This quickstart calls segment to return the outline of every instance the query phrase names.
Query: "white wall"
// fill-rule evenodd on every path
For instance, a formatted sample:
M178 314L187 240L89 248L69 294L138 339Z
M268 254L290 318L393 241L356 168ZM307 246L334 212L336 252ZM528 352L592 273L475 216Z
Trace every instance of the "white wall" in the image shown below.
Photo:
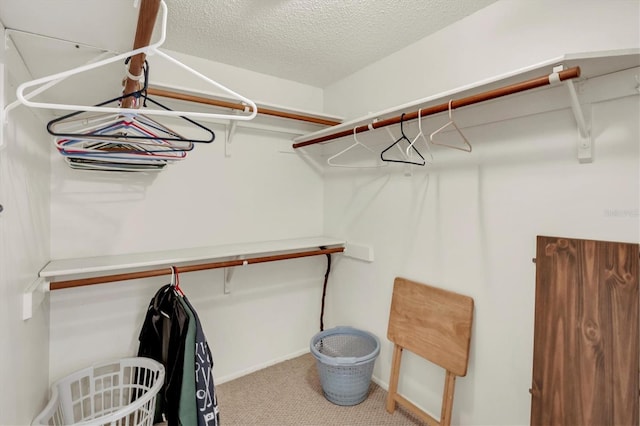
M0 213L0 343L0 424L5 425L29 424L46 400L48 380L49 321L47 308L36 310L33 317L27 321L22 321L22 291L36 279L38 271L49 259L49 147L45 140L44 129L33 113L24 108L17 108L9 113L0 150L0 204L4 208ZM4 81L4 93L0 93L6 102L13 102L16 84L23 76L20 60L10 46L0 56L5 72L1 77ZM2 35L4 40L4 28L0 28Z
M116 254L293 238L321 235L323 226L323 179L294 154L280 152L283 141L291 141L291 135L241 127L235 133L230 157L225 157L225 127L216 123L208 123L217 134L212 144L199 144L184 160L155 175L100 173L85 173L68 168L57 153L52 153L51 206L51 255L53 259ZM232 294L223 294L223 270L183 274L181 285L200 315L215 361L215 377L220 381L308 349L309 340L317 329L325 260L321 257L251 266L235 272L231 282ZM53 292L51 296L51 329L50 376L53 380L99 360L134 354L138 346L137 339L148 304L155 291L170 279L166 277ZM181 55L175 55L201 72L250 98L311 110L321 110L322 92L318 89ZM152 82L189 86L193 81L155 63ZM188 136L190 130L182 124L172 123L171 128Z
M346 117L356 117L450 90L558 57L568 53L637 47L640 40L638 0L561 0L500 0L468 17L387 57L340 81L325 88L325 107L327 111Z
M290 135L245 129L237 131L230 159L223 156L224 129L216 124L218 140L211 145L197 147L187 160L153 177L73 172L49 146L49 138L27 109L16 110L10 118L6 149L0 152L0 202L6 210L0 214L0 299L2 303L1 342L1 357L0 424L27 424L43 404L48 382L95 361L135 353L139 331L148 300L166 280L161 278L54 292L50 296L50 344L46 304L26 323L19 321L19 295L48 259L152 250L328 234L374 245L377 260L372 265L344 258L337 259L330 282L327 324L353 324L376 332L384 340L393 276L402 275L472 295L477 303L469 376L458 381L453 421L463 424L528 424L532 343L535 234L551 234L638 242L638 152L637 97L594 105L595 163L581 166L575 160L575 128L568 110L466 129L475 153L463 160L460 153L438 151L436 167L407 176L400 170L371 173L332 172L323 177L301 156L278 152ZM260 74L178 56L243 94L258 100L310 110L321 110L324 95L326 111L348 117L374 111L482 79L567 52L638 46L637 1L579 2L502 1L322 91ZM224 295L222 270L185 274L181 283L200 315L216 361L216 378L229 378L306 349L317 326L324 261L321 257L253 266L235 271L232 294ZM416 360L408 360L402 384L412 398L436 412L441 385L439 373ZM381 383L387 381L391 351L386 341L374 374ZM185 86L184 80L157 66L154 72L167 82Z
M469 373L457 381L453 417L454 424L483 425L529 424L535 284L535 243L537 235L640 242L640 160L639 104L637 95L594 104L592 114L595 155L593 164L579 164L576 158L577 129L569 108L462 129L473 145L473 154L434 148L435 164L428 168L414 167L408 176L403 165L371 170L328 169L325 181L325 232L374 247L375 261L370 264L346 258L337 261L330 284L329 325L352 325L372 331L384 342L373 376L384 385L388 382L392 348L386 332L394 276L402 276L472 296L476 300ZM566 53L605 49L639 47L638 1L588 2L501 1L325 89L327 109L349 117L367 114L547 60ZM409 354L403 365L400 389L412 400L438 417L444 372ZM522 96L504 104L505 112L533 99ZM425 121L429 132L445 117ZM361 143L378 138L373 132L359 136Z
M199 72L207 71L204 75L214 81L242 95L250 97L253 101L286 106L290 108L320 112L323 107L323 91L319 88L271 76L225 64L214 62L165 49L161 49L169 55ZM148 60L150 65L149 70L151 84L165 83L188 87L199 91L225 94L224 90L216 88L212 83L194 75L165 59L157 56L149 56ZM287 125L294 124L290 121Z

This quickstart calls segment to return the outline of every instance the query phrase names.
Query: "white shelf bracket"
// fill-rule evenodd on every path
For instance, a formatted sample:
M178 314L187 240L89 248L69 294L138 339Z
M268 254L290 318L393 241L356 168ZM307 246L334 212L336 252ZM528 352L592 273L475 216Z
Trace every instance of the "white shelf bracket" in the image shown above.
M578 135L577 158L580 163L591 163L593 160L593 144L590 126L591 118L591 103L582 105L579 100L577 91L573 80L570 79L565 81L568 89L571 104L571 108L577 124ZM564 68L561 64L560 66L554 67L552 76Z
M44 299L45 295L49 290L49 282L43 278L39 277L27 287L23 293L23 300L22 319L25 321L31 318L33 315L34 310L38 308Z
M225 157L229 158L230 156L231 158L231 146L233 137L236 131L237 126L237 122L233 121L234 122L231 122L229 126L226 134L225 147Z
M364 244L349 242L345 244L344 256L364 261L369 263L374 261L374 251L372 246Z
M231 146L233 138L237 129L237 121L233 120L227 127L226 137L225 144L225 157L231 157ZM251 108L246 104L244 112L251 112ZM232 113L237 114L240 112L236 110Z
M227 267L225 268L224 269L224 294L231 294L231 281L235 268L236 267ZM240 260L244 258L244 256L237 256L236 255L235 260ZM248 263L248 261L244 261L242 266L246 266Z

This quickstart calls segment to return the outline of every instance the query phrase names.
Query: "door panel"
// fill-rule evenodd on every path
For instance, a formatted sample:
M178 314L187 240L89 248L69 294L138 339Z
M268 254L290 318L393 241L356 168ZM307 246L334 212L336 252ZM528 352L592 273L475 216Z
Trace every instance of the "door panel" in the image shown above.
M637 425L639 420L639 340L638 244L633 244L539 236L537 243L535 319L531 425Z

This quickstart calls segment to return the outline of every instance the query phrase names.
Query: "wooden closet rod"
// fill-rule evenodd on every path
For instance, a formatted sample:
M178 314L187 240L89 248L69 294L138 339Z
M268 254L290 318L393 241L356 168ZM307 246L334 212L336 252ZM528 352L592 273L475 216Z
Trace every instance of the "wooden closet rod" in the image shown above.
M180 93L164 89L149 87L146 92L150 95L154 95L174 99L233 109L243 111L248 110L249 113L251 108L241 103L237 103ZM258 114L274 116L301 121L330 126L341 124L341 122L307 115L292 113L266 108L258 107Z
M344 251L344 247L335 247L299 252L232 260L207 263L175 267L176 273L190 272L228 267L243 266L248 264L261 263L306 257L342 252ZM166 268L96 277L54 282L49 283L49 291L77 287L86 286L111 282L159 276L172 274L171 268L167 267Z
M133 50L145 47L150 44L153 31L160 5L160 0L142 0L139 11L136 32L134 41ZM141 76L146 56L143 52L131 57L128 66L128 77L125 79L123 93L125 95L136 92L140 89L140 82L139 78L130 78L129 76ZM124 97L122 101L122 108L133 108L134 97Z
M554 74L542 76L478 94L451 101L451 108L453 109L486 101L540 87L552 84ZM292 148L299 148L340 138L353 135L354 128L322 136L306 141L294 143ZM355 133L360 133L379 128L400 123L402 116L400 115L382 120L369 124L362 125L355 128ZM420 116L423 117L434 114L444 112L449 110L449 102L426 108L420 109ZM562 81L569 79L580 77L580 67L574 67L558 72L557 80ZM404 114L404 122L418 118L418 111L408 113Z

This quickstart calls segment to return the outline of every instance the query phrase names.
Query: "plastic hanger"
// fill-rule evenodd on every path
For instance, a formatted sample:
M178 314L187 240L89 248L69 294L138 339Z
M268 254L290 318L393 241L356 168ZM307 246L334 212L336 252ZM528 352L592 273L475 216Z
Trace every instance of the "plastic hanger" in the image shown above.
M453 100L449 100L449 121L444 125L435 131L430 135L430 140L433 144L447 147L468 152L472 152L472 147L464 135L458 127L452 117L452 104ZM467 147L452 145L440 142L434 140L434 136L442 131L449 126L453 126L458 133L461 137Z
M158 161L156 163L142 164L134 164L129 161L122 163L114 161L105 161L81 158L73 157L68 157L66 160L70 168L80 170L114 172L136 172L140 173L145 172L158 172L162 170L166 167L167 163Z
M59 153L64 156L70 168L85 170L144 172L151 171L160 171L167 165L173 162L184 159L186 155L186 150L178 150L174 148L161 152L157 149L149 151L143 146L138 146L127 144L123 145L109 141L95 141L93 145L88 145L89 141L83 140L80 146L73 146L74 140L56 141Z
M139 111L149 112L145 107L136 109L124 109L125 112L111 113L91 113L84 110L71 113L47 122L47 130L52 136L75 138L145 140L144 139L198 143L210 143L216 138L213 131L189 118L184 116L180 116L181 120L186 122L204 132L201 139L186 138L142 113ZM134 97L139 103L142 98L142 106L147 107L147 101L170 112L169 108L150 98L146 94L148 75L148 64L144 71L146 77L142 88L138 91L127 95L114 98L96 105L102 106L117 102L122 102L125 98ZM127 132L131 126L146 130L144 132Z
M405 112L401 116L400 122L401 136L391 145L385 149L380 153L380 158L384 161L418 165L423 166L427 163L424 158L414 145L410 139L404 134L403 124ZM407 151L411 150L417 154L420 158L420 160L416 161L411 160L411 154L404 155L405 159L385 158L385 153L391 149L395 146L401 148L399 144L404 141L409 144ZM403 153L404 154L404 150L400 149Z
M354 143L336 154L335 154L327 159L327 164L333 167L356 168L371 168L384 167L388 164L378 162L377 157L377 153L367 146L363 144L357 139L356 132L357 127L354 127L353 131L353 135ZM376 161L376 164L370 165L364 165L342 164L337 163L333 161L338 157L355 148L359 146L363 148L370 152L374 157Z
M134 112L122 113L112 113L92 114L85 111L77 111L47 122L47 130L52 136L74 138L111 139L125 139L132 140L137 139L141 142L145 139L161 139L165 141L196 143L212 143L215 138L215 133L208 128L182 115L180 118L192 127L198 128L199 138L188 138L168 128L145 114L147 111L144 107ZM163 108L168 108L150 98L146 98L145 103L148 101ZM104 105L119 101L123 97L118 97L100 104ZM130 133L125 130L131 128L136 128L143 131Z
M63 155L70 167L83 170L118 171L160 171L168 164L186 157L187 151L194 149L194 142L210 143L215 137L213 131L186 117L179 117L206 132L207 137L203 139L188 139L141 113L100 113L77 111L51 121L46 126L49 133L57 137L54 141L59 153ZM100 105L121 101L130 96L136 99L134 103L141 103L146 107L147 101L151 101L163 108L168 108L146 97L146 83L148 79L148 64L145 64L144 71L145 83L143 88L132 94L112 99Z
M177 270L175 266L171 266L172 275L171 278L171 285L176 292L181 296L185 296L179 284L179 276Z
M179 116L229 120L252 120L257 114L257 107L254 102L191 68L158 49L164 42L166 37L167 15L167 7L165 2L161 0L162 16L161 35L159 41L147 46L69 70L33 80L20 84L16 91L16 95L21 104L34 108L40 108L79 111L87 111L109 113L135 113L134 109L100 106L92 106L38 102L34 102L29 99L37 94L43 92L54 84L71 76L87 71L143 53L147 55L156 55L165 59L190 73L196 77L212 85L245 104L247 115L237 114L227 114L168 110L162 109L149 109L144 112L148 115L171 116L175 117ZM25 89L36 87L32 92L25 94ZM40 86L48 83L46 89L42 90Z
M408 147L406 148L405 153L408 158L411 155L410 150L414 145L419 138L421 138L424 140L426 151L427 149L429 161L425 157L425 162L431 164L434 159L433 154L430 149L428 141L422 129L421 108L418 110L418 114L417 121L418 119L419 132L413 139Z
M125 139L94 139L90 136L78 139L66 138L55 138L54 143L59 153L67 157L117 162L125 162L129 160L137 164L144 163L156 164L158 160L168 161L184 159L189 151L193 150L194 144L165 141L161 139L148 139L141 142L136 140L132 141ZM132 132L139 132L147 136L143 129L139 129L135 127L127 127L127 133L133 137Z
M55 143L58 148L69 146L82 146L82 144L86 144L95 148L96 143L110 143L123 146L130 145L133 147L141 147L148 152L163 152L169 150L176 150L189 151L193 149L194 145L191 141L187 140L174 139L178 134L169 130L166 134L162 128L154 126L151 129L140 125L139 121L122 119L120 121L104 126L86 134L71 135L72 137L65 138L61 137L55 139ZM155 130L157 133L150 133ZM166 137L167 133L171 137Z
M117 141L91 140L83 139L79 140L69 139L55 139L55 146L62 155L77 156L82 154L96 158L104 158L123 159L128 158L135 159L144 157L148 159L152 157L156 159L181 159L185 157L187 152L193 149L193 145L186 147L180 147L173 145L161 145L129 143Z
M185 158L189 150L193 149L193 144L178 147L177 142L151 143L129 142L122 140L69 139L59 138L55 140L56 147L72 168L87 170L130 171L158 171L168 164Z
M177 139L180 135L172 131L165 132L163 128L154 126L149 128L134 119L129 119L123 118L118 121L85 134L69 134L69 139L83 139L95 141L111 141L123 143L133 143L141 145L157 145L163 142L167 144L182 141L193 145L190 140ZM67 136L64 134L57 134L60 136Z
M88 170L133 171L148 171L153 170L157 171L163 169L168 163L184 159L189 151L194 148L194 143L184 143L154 139L137 140L131 141L123 138L111 139L90 139L94 136L88 136L80 139L58 138L54 140L59 153L63 155L72 168ZM137 132L145 137L150 137L144 129L135 126L131 126L126 129L128 137L134 137L133 132ZM156 134L151 136L157 138Z

